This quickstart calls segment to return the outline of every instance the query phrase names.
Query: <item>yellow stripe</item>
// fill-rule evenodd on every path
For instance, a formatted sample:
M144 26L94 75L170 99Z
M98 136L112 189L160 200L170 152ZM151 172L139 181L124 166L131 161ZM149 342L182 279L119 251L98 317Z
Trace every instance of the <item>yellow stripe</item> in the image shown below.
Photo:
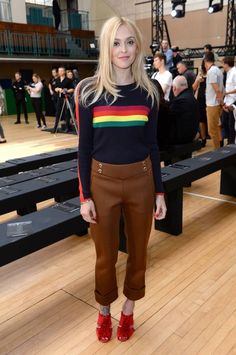
M110 116L106 115L108 116L104 116L94 117L93 119L93 123L103 122L114 121L114 122L119 121L143 121L147 122L148 121L148 117L145 115L135 115L117 116Z

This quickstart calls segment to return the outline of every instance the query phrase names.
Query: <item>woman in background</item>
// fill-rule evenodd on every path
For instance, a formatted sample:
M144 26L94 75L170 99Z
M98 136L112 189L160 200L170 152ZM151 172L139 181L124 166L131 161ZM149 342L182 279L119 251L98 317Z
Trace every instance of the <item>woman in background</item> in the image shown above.
M47 128L45 117L42 111L42 95L43 85L38 74L34 73L32 77L33 83L29 86L27 88L31 98L33 108L36 115L37 123L37 128L42 128L42 130ZM42 119L43 126L41 125L41 121Z
M206 93L205 95L206 89L206 82L207 72L204 63L204 61L202 61L201 67L195 81L193 85L193 89L195 93L195 96L199 104L200 114L200 132L202 143L202 147L206 147L207 131L207 123L206 102Z

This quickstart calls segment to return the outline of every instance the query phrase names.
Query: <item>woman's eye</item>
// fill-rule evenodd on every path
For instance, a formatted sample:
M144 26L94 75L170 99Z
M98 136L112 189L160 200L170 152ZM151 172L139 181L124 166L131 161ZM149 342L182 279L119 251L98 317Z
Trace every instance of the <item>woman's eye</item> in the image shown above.
M135 43L134 40L129 40L128 43L129 45L133 45Z
M119 44L119 42L115 41L113 45L114 45L114 47L118 46Z

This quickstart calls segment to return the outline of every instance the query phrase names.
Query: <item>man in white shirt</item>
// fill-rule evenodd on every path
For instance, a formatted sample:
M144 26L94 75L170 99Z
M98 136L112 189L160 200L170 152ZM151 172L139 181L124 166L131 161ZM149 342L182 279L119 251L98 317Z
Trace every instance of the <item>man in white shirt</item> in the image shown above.
M224 69L227 74L226 78L226 82L224 102L222 118L222 123L225 133L225 134L228 139L228 144L234 144L235 142L235 118L233 112L228 109L236 100L236 87L236 68L234 65L234 57L225 57L223 60L223 65Z
M222 110L223 100L223 93L224 89L223 82L223 75L221 71L214 63L214 54L211 52L205 54L204 63L207 71L206 92L207 119L208 123L208 132L212 139L213 143L214 149L218 149L222 140L221 130L220 125L220 118Z
M171 70L169 69L173 67L173 53L171 48L169 48L169 44L168 41L163 39L161 43L161 47L160 50L164 55L165 53L166 59L166 66L167 70Z
M169 97L172 85L172 74L167 70L166 69L166 55L160 52L157 52L154 56L154 66L157 71L152 75L152 79L153 79L157 80L160 84L164 93L165 100L169 102Z

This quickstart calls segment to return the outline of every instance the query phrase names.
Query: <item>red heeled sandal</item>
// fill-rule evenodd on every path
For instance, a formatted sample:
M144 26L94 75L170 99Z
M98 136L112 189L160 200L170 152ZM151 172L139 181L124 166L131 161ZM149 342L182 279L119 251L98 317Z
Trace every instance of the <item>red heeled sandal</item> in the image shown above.
M112 333L112 327L111 318L111 314L110 314L106 316L102 315L99 311L99 313L96 330L97 337L99 341L104 342L104 343L109 341L111 339Z
M124 315L122 311L121 314L121 316L117 330L117 336L118 340L122 341L126 341L131 337L134 332L134 326L133 328L134 323L133 318L133 314L129 315Z

